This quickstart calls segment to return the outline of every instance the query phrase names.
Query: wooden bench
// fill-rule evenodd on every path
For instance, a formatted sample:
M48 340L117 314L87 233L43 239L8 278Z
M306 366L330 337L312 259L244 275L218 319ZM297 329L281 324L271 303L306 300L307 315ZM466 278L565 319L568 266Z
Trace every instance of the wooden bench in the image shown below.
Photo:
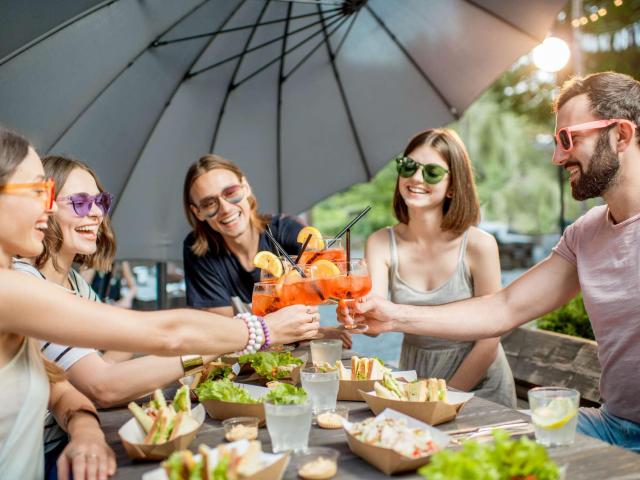
M598 387L601 370L597 355L596 342L558 333L524 327L520 327L505 335L501 340L515 379L518 397L526 399L526 390L536 386L560 386L573 388L579 391L584 405L598 405L601 400Z

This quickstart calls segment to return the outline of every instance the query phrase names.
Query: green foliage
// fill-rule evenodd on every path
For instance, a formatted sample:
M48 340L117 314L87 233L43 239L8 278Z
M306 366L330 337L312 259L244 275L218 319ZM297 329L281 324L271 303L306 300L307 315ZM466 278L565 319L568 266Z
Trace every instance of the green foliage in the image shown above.
M582 294L579 294L568 303L556 310L545 315L536 321L537 326L542 329L579 337L595 340L594 334L583 302Z

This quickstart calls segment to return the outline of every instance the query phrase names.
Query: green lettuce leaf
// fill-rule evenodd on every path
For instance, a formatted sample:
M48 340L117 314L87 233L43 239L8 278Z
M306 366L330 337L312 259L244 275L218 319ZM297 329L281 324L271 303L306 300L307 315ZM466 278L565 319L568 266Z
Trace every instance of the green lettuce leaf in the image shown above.
M227 378L215 381L208 380L196 388L197 395L200 400L217 400L238 403L252 404L259 403L259 401L251 397L247 390L236 385Z
M307 396L306 392L303 388L299 388L289 384L281 384L270 390L271 391L263 397L265 400L269 400L278 405L285 405L300 404L304 402Z
M295 366L304 364L302 360L294 356L289 352L257 352L257 353L240 356L238 360L240 364L246 363L250 363L258 375L269 380L278 380L286 377L290 375L290 371L279 369L277 367L294 365Z
M418 473L429 480L509 480L520 477L525 478L529 476L538 480L558 480L560 476L559 468L548 456L546 449L532 440L522 437L516 440L509 437L508 433L503 430L498 430L493 433L495 442L481 444L474 441L463 442L463 448L457 451L443 450L433 455L429 464L419 469Z

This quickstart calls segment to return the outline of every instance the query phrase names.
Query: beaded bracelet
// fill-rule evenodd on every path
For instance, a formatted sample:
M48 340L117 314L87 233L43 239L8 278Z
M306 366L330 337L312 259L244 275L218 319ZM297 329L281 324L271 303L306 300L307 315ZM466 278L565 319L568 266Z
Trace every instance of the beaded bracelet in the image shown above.
M266 322L263 317L258 317L259 322L260 321L262 328L264 336L264 343L260 349L261 350L266 350L270 347L271 343L270 333L268 328Z
M258 317L248 313L236 314L235 318L243 320L247 327L249 332L248 342L243 350L235 353L240 355L251 354L259 351L264 342L265 335Z

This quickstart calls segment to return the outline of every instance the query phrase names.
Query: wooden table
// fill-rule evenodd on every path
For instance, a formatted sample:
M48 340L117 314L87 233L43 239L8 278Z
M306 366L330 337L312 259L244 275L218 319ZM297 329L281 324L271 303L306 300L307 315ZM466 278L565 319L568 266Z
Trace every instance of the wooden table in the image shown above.
M568 464L567 479L594 480L621 480L640 479L640 455L599 441L579 434L573 446L552 448L549 455L561 465ZM313 426L311 430L309 442L309 446L328 446L340 451L338 479L367 479L390 478L350 452L343 430L326 430ZM126 408L101 411L100 416L107 440L117 455L118 470L113 480L139 479L144 472L157 468L159 463L133 463L127 456L116 432L131 416ZM445 431L529 418L519 412L479 398L473 398L465 406L455 421L437 427ZM201 442L212 447L225 441L221 422L207 418L201 430L191 446L194 451ZM365 402L338 402L350 409L350 420L362 420L373 415ZM271 445L267 429L261 427L259 435L264 451L270 451ZM290 467L285 474L285 479L297 479L296 472ZM414 473L405 475L393 476L397 478L417 479L423 478Z

